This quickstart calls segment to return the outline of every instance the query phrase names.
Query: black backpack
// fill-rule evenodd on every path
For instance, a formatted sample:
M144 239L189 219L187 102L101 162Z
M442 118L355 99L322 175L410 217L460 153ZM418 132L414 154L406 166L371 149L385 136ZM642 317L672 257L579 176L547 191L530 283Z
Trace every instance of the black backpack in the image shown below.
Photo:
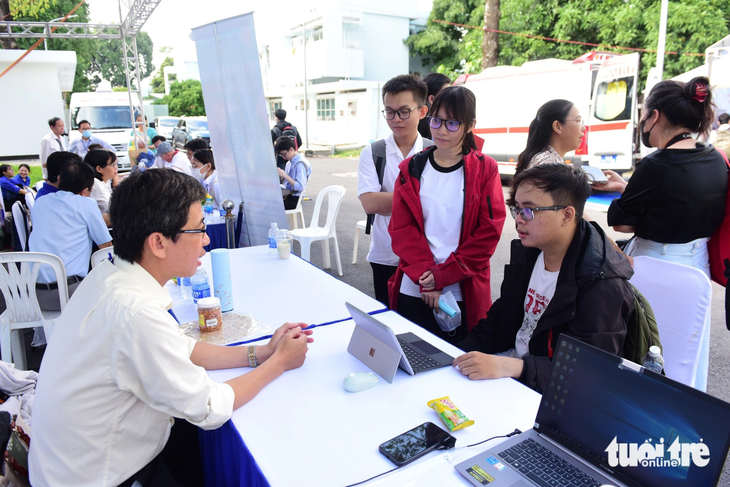
M277 138L282 136L290 138L294 140L295 145L295 149L298 150L297 136L297 132L295 127L288 125L281 129L275 126L273 129L276 134L277 134Z
M372 159L378 176L379 183L382 191L382 188L386 158L386 148L385 139L379 139L371 144ZM365 231L366 234L370 234L371 227L374 222L375 214L367 214L367 221ZM429 139L423 138L423 150L434 145L436 145Z

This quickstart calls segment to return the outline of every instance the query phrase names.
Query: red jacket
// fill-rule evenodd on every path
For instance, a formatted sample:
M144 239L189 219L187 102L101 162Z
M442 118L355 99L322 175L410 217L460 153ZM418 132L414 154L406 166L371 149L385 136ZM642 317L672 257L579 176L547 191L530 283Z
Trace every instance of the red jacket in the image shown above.
M395 184L392 212L389 228L393 251L401 259L396 272L388 283L391 308L397 309L398 297L404 272L416 284L424 272L431 270L434 276L437 290L459 282L466 308L468 328L472 329L480 319L485 318L491 304L490 272L489 263L500 239L506 211L500 176L495 159L471 150L464 158L465 193L462 220L462 230L458 247L444 263L436 264L424 233L424 223L420 195L420 178L433 147L406 159L399 166L400 173Z

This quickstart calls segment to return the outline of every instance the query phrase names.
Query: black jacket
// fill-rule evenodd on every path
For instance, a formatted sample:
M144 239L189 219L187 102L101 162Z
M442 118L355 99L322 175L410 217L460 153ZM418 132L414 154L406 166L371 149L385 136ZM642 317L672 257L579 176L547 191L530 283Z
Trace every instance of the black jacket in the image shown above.
M300 135L297 129L294 125L289 122L284 120L285 121L280 121L273 127L278 130L271 129L272 141L273 144L281 134L285 127L289 126L293 129L296 134L297 147L302 147L302 140Z
M581 220L575 236L562 262L554 296L537 324L529 344L529 354L523 358L524 367L520 382L542 393L549 375L552 353L556 349L559 335L564 333L616 355L622 355L627 323L634 310L634 296L628 280L633 274L633 270L626 258L614 249L607 237L597 224ZM513 240L511 247L510 264L506 265L501 290L501 296L491 307L486 318L481 320L460 344L462 350L498 353L514 348L516 336L522 325L524 314L524 302L533 268L539 254L540 249L523 247L519 240Z

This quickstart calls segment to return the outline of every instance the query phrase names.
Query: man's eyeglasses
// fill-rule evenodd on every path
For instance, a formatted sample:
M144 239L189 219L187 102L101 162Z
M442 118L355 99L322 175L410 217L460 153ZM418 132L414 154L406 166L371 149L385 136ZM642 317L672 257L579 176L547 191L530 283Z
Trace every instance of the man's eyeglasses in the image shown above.
M451 132L455 132L459 130L461 123L460 121L452 120L443 120L437 117L429 116L428 119L429 126L433 129L439 129L444 122L447 130Z
M520 215L523 220L528 221L534 219L534 213L538 211L555 211L567 208L567 206L555 206L547 207L527 208L529 207L520 208L513 206L509 207L512 217L516 219L518 214Z
M174 232L176 234L184 233L193 234L201 234L206 233L207 228L207 224L203 221L203 227L202 229L198 229L182 230Z
M283 152L279 152L278 155L283 158L285 157L288 152L289 151L281 151Z
M419 106L408 109L394 110L386 109L382 111L383 114L386 120L393 120L397 112L400 119L403 120L410 118L412 111L422 107Z

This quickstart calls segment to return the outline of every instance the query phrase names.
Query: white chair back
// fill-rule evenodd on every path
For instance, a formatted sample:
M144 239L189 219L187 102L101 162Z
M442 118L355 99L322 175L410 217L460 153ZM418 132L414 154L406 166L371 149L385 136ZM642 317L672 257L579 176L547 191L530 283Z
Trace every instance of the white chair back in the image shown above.
M91 257L91 265L92 269L106 260L113 261L115 255L113 246L101 249L100 249L93 253Z
M20 244L21 249L24 251L28 250L27 245L30 228L28 220L20 202L16 201L12 207L12 212L16 233L16 237Z
M0 210L1 208L0 215L0 227L4 227L5 223L6 211L3 198L0 197Z
M25 200L27 208L28 208L29 212L32 212L35 200L35 195L30 190L25 196Z
M37 182L34 188L35 188L36 191L38 191L44 186L45 182L44 180L41 180Z
M302 226L303 228L305 225L304 217L302 207L302 203L305 197L306 185L304 189L300 195L297 204L295 208L290 210L285 210L285 213L291 226L290 225L290 229L298 229L298 219L301 218Z
M325 188L320 191L316 200L311 222L308 228L323 228L329 236L335 233L336 218L344 195L346 191L345 187L340 185L333 185ZM319 223L322 206L326 198L328 202L325 225L321 227Z
M50 340L54 324L48 312L45 317L40 309L36 294L36 283L39 271L43 264L51 266L56 274L61 312L65 307L68 301L68 289L66 272L62 260L58 257L51 254L32 252L9 252L0 254L0 273L0 288L6 303L6 309L0 316L0 359L6 362L12 361L20 368L25 368L24 345L22 341L22 336L11 338L11 331L35 327L42 327L45 333L46 339ZM60 313L53 313L54 318Z
M629 281L641 291L651 304L655 315L663 348L662 352L665 362L665 373L670 378L699 389L706 390L709 354L702 354L703 349L709 350L709 318L712 296L712 288L710 280L702 271L692 267L645 256L636 256L634 260L634 275Z

